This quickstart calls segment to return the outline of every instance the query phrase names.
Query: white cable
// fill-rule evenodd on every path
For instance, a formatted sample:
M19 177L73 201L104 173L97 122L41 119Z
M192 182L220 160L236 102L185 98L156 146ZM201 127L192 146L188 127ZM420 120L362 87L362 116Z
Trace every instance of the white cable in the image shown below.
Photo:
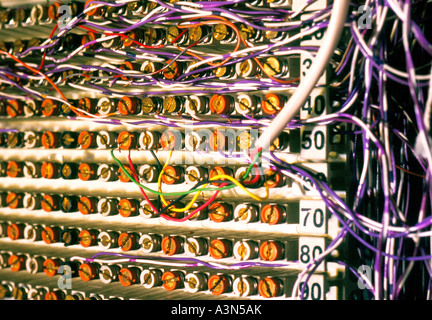
M269 127L263 132L257 142L257 147L267 149L274 140L299 111L306 101L310 93L323 73L329 62L337 45L346 19L349 1L345 0L335 0L327 32L322 45L316 56L315 60L310 69L306 78L300 84L298 88L291 97L284 108L280 112Z
M429 85L428 96L425 107L424 116L423 120L427 132L430 132L431 113L432 111L432 67L431 70L429 77Z

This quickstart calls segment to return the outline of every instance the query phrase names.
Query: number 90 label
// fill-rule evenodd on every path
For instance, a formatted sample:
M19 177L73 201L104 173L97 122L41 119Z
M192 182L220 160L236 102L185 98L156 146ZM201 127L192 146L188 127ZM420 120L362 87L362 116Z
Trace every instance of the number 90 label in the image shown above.
M325 300L325 292L326 288L325 287L324 276L320 275L312 275L309 279L307 283L303 282L300 283L298 291L298 297L302 299L303 300Z

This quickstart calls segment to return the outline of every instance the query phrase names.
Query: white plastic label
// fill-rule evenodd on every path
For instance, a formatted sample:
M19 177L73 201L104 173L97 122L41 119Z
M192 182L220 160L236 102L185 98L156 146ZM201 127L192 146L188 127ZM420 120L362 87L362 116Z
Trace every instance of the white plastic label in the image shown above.
M302 52L301 55L300 77L300 81L304 81L303 80L307 75L315 59L315 55L311 53ZM325 70L319 79L318 78L317 85L326 85L327 83L327 73Z
M321 10L327 8L329 4L329 0L316 0L306 7L304 7L306 1L304 0L292 0L292 11L294 11L295 12L304 8L304 11L314 11Z
M299 249L298 253L300 266L306 267L314 262L325 250L325 238L317 237L299 237ZM325 264L325 260L319 264L319 266L314 270L319 271L325 271L326 269Z
M311 95L307 98L306 102L302 107L300 111L300 115L301 119L307 119L312 117L321 116L327 114L329 110L329 103L328 90L324 88L316 88L312 90Z
M321 181L327 182L329 173L328 172L328 165L325 163L305 163L304 166L310 169L313 173L316 178L317 179ZM309 177L303 175L302 179L312 185L311 188L304 186L303 187L304 190L306 194L310 196L315 195L319 195L318 191L314 188L315 186L311 181Z
M319 30L317 26L317 30L311 33L307 34L304 35L301 40L301 46L319 46L323 44L326 31L326 27L320 27ZM312 15L306 15L308 16L303 15L302 18L302 22L303 20L301 31L303 32L307 32L312 28L314 28L317 24L311 21L305 21L309 18L312 18Z
M301 282L299 286L298 293L298 297L301 297L302 300L325 300L326 286L325 280L323 275L312 275L307 282Z
M328 130L327 126L309 126L309 125L302 128L301 133L301 157L304 159L309 159L317 161L323 160L327 160L327 130Z
M327 220L326 207L324 202L319 200L300 200L299 211L299 226L298 230L300 233L315 234L326 234L327 230Z

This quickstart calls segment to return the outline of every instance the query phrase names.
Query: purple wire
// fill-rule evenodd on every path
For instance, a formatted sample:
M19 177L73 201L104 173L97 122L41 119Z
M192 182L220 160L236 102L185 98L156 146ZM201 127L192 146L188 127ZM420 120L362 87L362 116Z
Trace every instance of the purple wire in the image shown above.
M98 25L88 21L86 23L87 26L100 29L104 31L115 32L127 32L135 29L141 27L146 24L154 21L154 20L168 16L171 13L162 13L162 14L155 16L153 16L146 20L141 21L126 27L122 28L111 28L103 26ZM119 16L119 18L124 20L125 18L121 16Z
M332 198L338 198L342 201L335 193L325 182L319 181L304 170L295 165L291 164L289 167L292 173L307 177L310 181L319 186L317 189L322 199L326 204L327 208L338 218L343 227L347 227L351 235L363 245L372 251L376 253L378 249L364 240L364 239L348 226L344 219L341 218L337 212L333 202L329 202L328 197L324 195L322 190L325 190ZM431 259L431 255L404 257L396 255L391 255L386 253L382 253L382 256L396 260L407 261L421 261ZM413 227L414 231L417 229L421 229L432 225L432 216L428 216L421 223L417 224ZM353 219L353 221L360 230L364 233L374 237L380 237L380 234L371 233L366 230ZM263 159L273 163L276 167L280 167L281 160L276 157L271 151L270 154L277 162L275 162L263 156ZM344 205L344 210L348 211L351 217L353 218L357 215L346 205ZM389 236L403 237L406 233L395 234L389 231Z
M194 267L202 265L214 269L223 269L244 268L248 268L257 266L262 267L285 267L288 265L285 263L276 264L257 262L241 262L229 265L225 268L223 267L215 266L202 260L190 257L162 257L131 255L109 252L99 252L94 255L90 258L85 260L87 262L91 262L99 256L104 255L122 257L130 259L141 259L156 260L154 261L161 260L176 261L193 262L186 267ZM109 262L109 260L106 261Z
M224 66L229 66L234 65L243 61L257 57L271 50L270 45L269 46L269 47L260 51L256 52L255 52L244 57L236 58L232 59L224 64ZM217 67L211 66L193 70L187 73L182 74L182 75L177 78L177 82L187 77L189 77L195 74L204 73L212 70L216 68ZM318 49L318 48L314 46L311 46L307 47L285 47L279 48L279 50L284 51L288 51L301 49L305 50L314 51ZM220 58L223 60L229 57L229 55L226 55ZM279 83L275 81L272 83L278 85Z
M367 53L363 47L362 47L356 34L352 30L351 34L352 34L354 40L358 46L364 57L371 61L375 68L376 68L383 71L388 77L396 82L405 86L406 86L410 83L409 82L401 79L394 75L390 72L386 70L382 67L383 62L381 61L377 61L378 59L367 54ZM426 81L420 81L416 84L420 87L426 87L428 86L428 82ZM351 29L355 26L351 25Z
M325 259L327 257L322 257L321 259L317 260L313 259L313 261L308 264L307 268L313 265L315 265L314 266L311 271L307 274L305 281L302 283L307 284L310 279L314 273L315 271L319 266ZM345 226L332 241L328 246L329 247L333 246L336 242L343 238L347 235L347 231ZM306 287L304 284L301 288L300 297L301 301L303 299Z
M341 75L350 61L356 46L369 64L369 78L365 79L365 64L363 59L358 74L350 76L357 78L352 92L347 92L343 83L338 89L339 99L343 100L342 109L357 98L359 107L350 107L352 115L336 113L331 121L326 121L323 125L345 123L356 125L352 118L354 114L367 124L370 130L378 130L377 138L384 140L379 135L379 124L390 125L389 114L395 109L383 110L384 91L389 83L395 82L410 90L414 106L415 119L404 118L403 130L398 127L391 130L391 143L395 141L401 144L401 150L391 149L389 156L389 195L384 198L384 206L379 210L393 214L398 226L406 227L405 232L388 231L385 238L381 232L374 229L370 230L360 222L361 199L383 188L382 180L372 181L373 177L369 172L365 183L358 184L355 197L359 202L355 208L350 208L347 203L342 201L327 183L319 181L308 170L296 165L285 164L271 153L272 159L268 159L271 165L284 173L296 174L308 178L317 188L319 195L331 214L339 220L345 231L358 241L362 250L367 247L375 256L375 269L378 273L378 286L385 276L392 273L397 281L391 292L397 299L401 293L397 287L402 278L398 276L398 270L405 268L401 263L408 261L419 261L427 263L430 258L421 246L418 252L414 252L407 256L405 244L408 236L420 231L427 231L432 225L432 217L428 216L412 225L408 225L400 220L395 209L399 209L404 217L410 217L412 204L419 198L412 189L415 180L407 176L403 183L396 168L397 161L409 171L413 156L423 171L428 172L428 163L418 155L409 134L411 127L425 133L422 115L425 103L425 93L422 89L430 84L426 81L417 81L411 77L411 71L415 71L415 62L409 48L404 48L408 80L399 77L384 69L382 65L388 61L386 39L381 31L379 42L375 46L370 48L376 55L370 57L361 45L355 33L351 32L354 37L354 41L336 75ZM280 88L294 88L294 85L283 85L273 82L264 83L258 80L235 80L238 85L250 86L250 90L242 88L226 87L214 80L213 75L190 79L186 78L200 72L207 73L215 67L205 67L182 75L174 81L162 79L147 78L140 82L130 82L132 87L140 92L124 92L90 83L89 86L96 88L107 95L118 94L134 96L167 94L165 89L149 92L144 87L160 85L169 86L180 83L193 86L194 90L170 89L170 93L184 95L188 94L229 93L240 91L266 90L276 86ZM276 9L269 11L251 8L249 12L237 7L227 8L223 6L245 2L239 1L198 2L206 9L216 15L229 15L237 21L264 31L271 29L261 25L257 20L270 19L274 22L278 21L290 11ZM159 18L165 21L182 21L182 15L193 13L177 5L168 5L158 0L159 5L169 8L168 12L156 14L145 21L110 28L86 21L85 25L107 31L125 32L144 26L147 22L156 27ZM364 133L361 140L356 137L353 143L355 148L359 146L359 153L354 154L358 159L368 148L371 152L371 169L376 165L381 172L379 155L387 156L382 143L374 144ZM418 25L409 16L407 21L402 24L403 28L409 29L424 53L432 56L432 47ZM270 43L267 48L247 56L229 60L226 67L253 57L258 57L267 53L271 55L273 50L283 53L298 49L294 47L281 47L275 48L276 44ZM136 125L155 124L166 126L178 127L182 118L189 121L193 119L185 116L173 121L161 115L156 118L130 122ZM3 68L0 77L18 89L32 96L38 96L25 87L13 82L7 76L28 79L29 75L25 73L17 75L13 70ZM171 52L157 51L142 48L138 48L126 54L129 61L137 61L136 54L150 54L173 59L179 56ZM432 198L429 173L422 181L421 209L427 212L426 207ZM54 56L61 38L55 36L49 45L30 48L17 56L23 57L32 51L48 50L49 56ZM220 125L246 127L251 126L240 119L230 117L232 123L226 124L221 117L221 121L203 121L198 124L207 126ZM294 26L272 29L283 32L300 28L307 22L314 21L324 13L328 12L330 6L306 21L300 21ZM72 68L58 68L56 64L45 65L46 74L54 75ZM383 250L386 240L391 238L395 240L395 254L390 254ZM123 74L119 71L100 67L80 66L82 71L88 71L92 68L112 74ZM256 266L268 266L257 262L242 262L229 267L246 268ZM207 265L197 259L181 258L167 258L167 260L192 261L190 266ZM122 124L119 119L99 119L94 122L118 125ZM392 200L399 187L403 196L401 204L395 204ZM100 48L90 54L102 52L124 57L120 53L112 50ZM289 124L288 128L302 128L305 123L296 119ZM371 14L375 15L379 7L387 4L372 0L373 10ZM242 118L254 121L253 126L265 126L259 120L246 115ZM395 260L395 265L391 271L390 265L383 261L383 257ZM118 7L126 5L99 1L93 1L97 3ZM358 177L361 165L358 161L354 163L354 172ZM321 29L327 27L327 22L316 23L317 28ZM400 30L396 30L395 42L400 41L401 35ZM179 61L194 61L193 57L180 57ZM317 51L316 47L300 47L304 50ZM74 28L82 21L81 16L70 28ZM361 37L367 37L371 31L364 30ZM225 157L242 157L239 155L221 154ZM131 261L143 256L130 256ZM133 80L141 76L127 75ZM369 119L373 113L378 118L374 120ZM7 132L13 129L0 129L0 132ZM345 265L355 274L355 270L351 266ZM405 5L412 6L408 0L404 0ZM61 62L71 59L70 54ZM353 134L361 134L363 130L358 130ZM364 213L367 217L372 217L372 213ZM286 266L286 264L274 265L270 267ZM355 26L353 16L351 28ZM123 22L127 18L119 16ZM223 58L229 57L228 52ZM377 220L380 214L376 212Z
M19 130L15 129L0 129L0 132L19 132Z

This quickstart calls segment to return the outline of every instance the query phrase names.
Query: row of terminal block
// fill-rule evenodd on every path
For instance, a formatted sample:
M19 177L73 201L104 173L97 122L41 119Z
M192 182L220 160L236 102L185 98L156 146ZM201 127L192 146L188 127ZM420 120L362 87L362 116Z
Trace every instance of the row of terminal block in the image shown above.
M109 198L89 196L84 196L49 194L39 194L12 192L7 193L1 193L1 206L16 210L20 210L24 209L30 211L42 210L44 212L61 213L80 213L84 215L97 214L104 217L114 216L118 215L125 218L139 216L146 219L157 218L161 216L155 212L145 200L141 200L130 198ZM292 224L298 223L298 203L294 201L289 203L259 203L255 204L246 202L242 203L237 203L224 200L216 200L206 208L202 209L190 216L190 213L201 206L202 202L198 201L191 206L191 208L183 212L174 210L185 206L181 203L176 203L162 213L163 215L175 219L183 219L186 215L190 221L198 220L208 220L218 223L232 221L245 224L248 223L262 223L270 225L275 225L287 223ZM157 200L152 202L157 206Z
M128 165L124 165L125 172L120 166L110 164L80 163L82 164L66 162L62 164L51 162L7 161L9 162L0 162L0 176L12 178L47 179L59 179L89 181L93 181L97 180L105 182L112 181L118 181L126 183L133 181L129 177L134 177L134 173ZM133 166L139 183L157 183L160 176L161 183L168 185L188 184L193 185L213 179L218 176L223 175L238 179L242 179L249 167L243 166L197 166L175 165L167 165L162 172L157 165L142 164L142 165ZM253 168L248 177L242 181L249 188L261 188L264 184L269 188L273 188L290 187L293 181L278 171L268 168L263 169ZM220 186L219 182L210 183L215 186ZM227 179L222 177L219 181L225 181Z
M215 237L194 236L179 234L162 234L149 232L115 231L105 231L94 228L67 227L54 225L30 224L18 222L2 222L0 226L3 232L2 237L8 240L31 244L62 246L66 247L97 248L104 250L113 250L117 252L134 252L166 256L205 257L218 260L241 261L295 261L298 256L298 238L281 238L277 240L267 239L263 236L262 240L240 239L213 236Z
M91 81L98 83L107 83L116 79L141 82L151 79L173 80L178 79L193 81L198 78L221 80L229 80L266 79L273 77L290 82L295 82L299 75L299 58L294 56L292 58L269 56L263 58L249 59L239 62L230 62L220 67L208 68L197 65L195 60L181 59L177 60L167 59L163 62L148 60L137 62L125 62L116 66L116 69L99 67L87 67L80 71L67 69L51 75L51 80L59 86L69 83L84 83ZM84 35L69 34L65 39L61 48L65 51L69 51L80 45L84 51L98 49L97 47L116 49L129 41L133 45L132 39L140 39L140 35L133 35L140 31L134 31L126 35L119 34L118 38L109 37L105 40L95 33L89 32ZM33 38L28 40L16 40L12 42L0 42L1 50L17 55L42 55L37 51L31 49L42 44L45 39ZM29 79L22 77L12 77L21 84L30 84L38 87L48 85L47 79ZM95 40L100 40L100 45L86 43L94 43ZM157 29L147 29L156 33ZM184 72L188 74L183 76Z
M65 117L83 114L82 109L88 115L110 116L155 115L161 114L172 115L186 113L190 115L227 115L272 116L278 113L284 106L290 97L289 93L280 93L254 94L245 93L241 94L185 95L187 96L169 95L165 96L149 95L124 96L120 98L105 97L97 99L87 97L76 100L69 101L70 105L51 99L40 100L23 100L13 99L0 101L0 116L12 118L33 117Z
M150 289L161 288L167 291L181 290L190 294L201 293L216 295L232 295L246 298L250 297L275 298L285 295L292 285L292 272L279 272L277 276L271 276L265 271L255 272L255 274L246 274L228 270L208 271L203 268L196 268L199 270L179 269L169 267L145 266L137 264L117 263L106 263L92 262L91 259L80 261L54 257L34 256L10 252L2 252L0 256L7 260L5 267L14 272L27 272L33 274L43 274L51 278L61 276L60 270L68 270L72 280L85 282L98 281L103 285L110 285L118 283L124 287L141 286L146 290ZM4 281L0 285L0 294L4 297L14 297L23 300L27 299L44 300L75 300L65 296L66 292L59 290L55 291L41 286L32 290L27 286L16 286ZM82 300L88 294L75 292L76 300Z
M233 43L238 41L238 35L244 40L251 42L276 42L289 36L289 32L267 31L263 31L251 27L243 23L239 22L236 26L238 30L238 34L225 24L207 25L198 26L187 29L181 29L176 26L168 26L156 25L155 28L138 28L125 34L130 39L123 39L104 46L107 48L129 47L135 45L134 40L149 46L175 43L181 45L189 45L203 39L203 44L207 44L215 42L225 44ZM62 8L60 3L54 3L50 5L45 5L39 4L32 6L26 6L14 8L4 8L0 10L0 25L6 29L11 29L19 27L31 27L37 25L50 25L57 22L64 12L68 12L71 16L75 16L84 10L83 3L74 1L70 4L66 4L67 8ZM103 17L110 19L122 17L131 17L136 16L141 18L141 15L154 10L160 5L155 2L149 1L135 1L127 3L123 6L109 6L97 7L92 10L87 10L87 18L91 20L97 20ZM264 4L275 6L287 5L290 2L286 0L276 0L264 1L260 0L247 2L249 6L260 6ZM79 42L84 41L80 37Z
M217 151L243 151L252 149L260 135L259 131L255 129L215 129L182 130L168 129L161 131L144 130L139 132L131 131L83 131L79 132L69 131L58 132L54 131L20 131L11 129L11 132L0 132L0 148L24 148L31 149L35 148L54 149L62 148L67 149L107 149L118 148L122 150L156 150ZM296 148L295 143L298 138L298 132L282 132L275 140L270 147L272 151L288 151Z

